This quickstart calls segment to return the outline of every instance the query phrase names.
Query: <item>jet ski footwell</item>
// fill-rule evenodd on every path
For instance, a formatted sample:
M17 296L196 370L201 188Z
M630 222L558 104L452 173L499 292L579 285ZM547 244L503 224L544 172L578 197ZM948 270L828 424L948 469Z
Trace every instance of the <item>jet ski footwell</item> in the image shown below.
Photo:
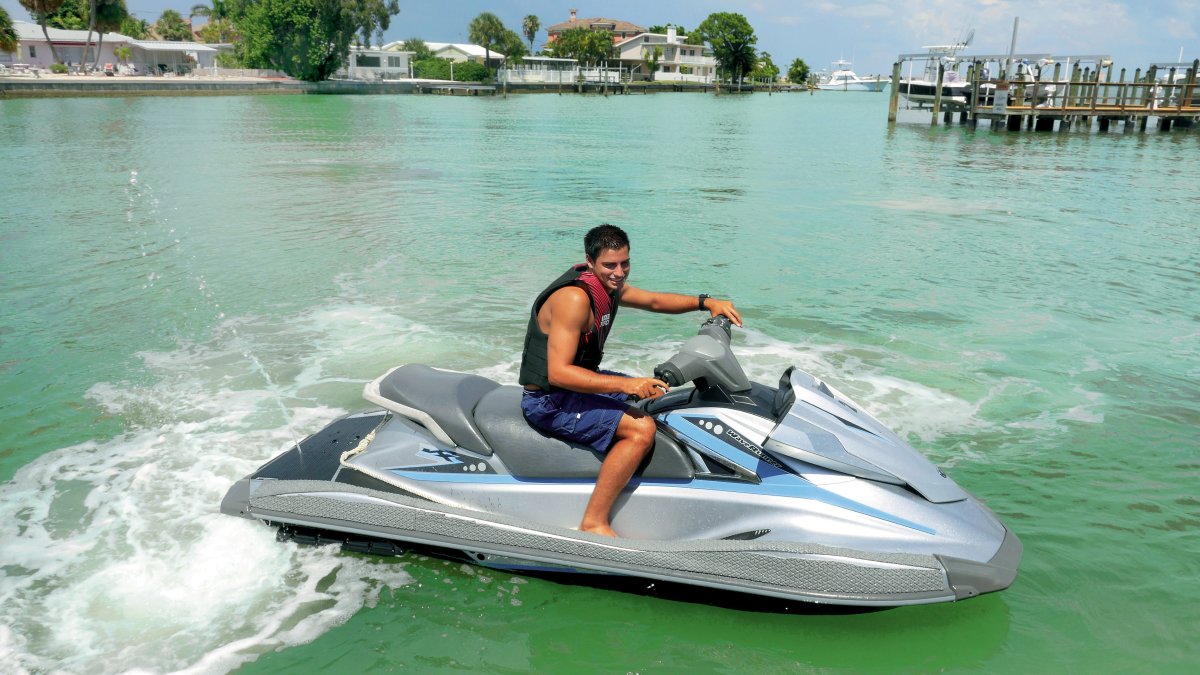
M578 571L619 574L811 602L871 606L890 606L952 601L1007 587L1013 581L1021 554L1021 542L1009 531L993 559L983 564L939 555L867 552L808 543L769 540L698 540L668 541L617 539L444 505L420 498L331 481L315 480L267 480L248 478L238 482L222 502L222 512L281 525L292 525L461 551L480 564L487 565L490 555Z

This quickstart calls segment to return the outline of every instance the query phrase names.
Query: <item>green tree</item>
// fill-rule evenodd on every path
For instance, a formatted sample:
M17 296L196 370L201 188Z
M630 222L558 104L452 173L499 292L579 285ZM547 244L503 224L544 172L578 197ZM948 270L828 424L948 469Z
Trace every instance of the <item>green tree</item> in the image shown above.
M773 80L778 77L780 71L779 67L774 64L769 52L764 51L759 54L755 67L751 74L752 79L757 80Z
M128 14L124 0L100 0L97 6L94 25L99 35L98 43L92 68L98 67L103 43L104 33L118 31Z
M165 9L154 25L154 31L162 40L173 41L190 41L192 37L190 30L179 12L173 9Z
M472 62L462 62L454 63L452 69L450 59L430 58L411 62L414 76L426 79L483 82L491 76L488 70L484 65Z
M235 22L242 36L238 55L245 67L277 69L299 79L310 81L325 81L348 60L351 41L369 42L372 33L378 36L389 27L391 17L399 12L398 0L248 0Z
M663 55L663 50L661 46L656 45L651 49L645 46L642 51L643 60L643 64L649 75L648 79L654 80L654 75L660 68L660 62Z
M212 21L231 18L231 3L220 0L211 0L211 6L203 4L197 4L192 7L190 11L189 18L200 16Z
M789 67L788 74L789 81L794 84L803 83L808 79L810 68L802 58L795 58Z
M422 39L413 37L408 39L401 45L403 50L413 52L412 62L423 61L432 58L432 51Z
M47 27L51 27L69 30L83 30L87 28L88 0L64 0L57 9L45 16Z
M490 12L483 12L473 19L468 26L468 35L471 42L485 48L485 65L491 69L491 52L497 46L503 43L506 29L500 19L494 14Z
M736 13L720 12L711 14L698 26L697 31L711 47L717 63L739 87L745 75L753 70L757 62L754 46L757 41L754 30L744 16Z
M21 6L26 9L38 24L42 27L45 38L50 47L52 56L55 63L62 63L53 44L50 40L48 34L46 21L47 17L59 9L63 5L63 0L20 0Z
M505 33L497 49L505 55L508 60L518 60L529 53L521 36L511 30L506 29Z
M534 40L540 28L540 21L537 16L532 14L524 17L522 24L522 30L523 34L527 39L529 43L529 53L533 53L533 46Z
M6 9L0 6L0 51L7 52L15 52L18 46L18 37L9 14Z
M606 30L595 31L580 27L563 31L551 45L553 56L561 58L572 58L582 63L593 65L611 56L612 46L612 33Z
M198 32L201 41L208 43L230 43L239 40L239 34L235 26L231 20L227 19L212 19L207 22Z
M237 39L237 30L231 19L232 12L231 3L220 0L211 0L211 6L203 4L196 4L191 8L189 18L202 17L207 19L204 27L200 29L199 34L202 40L207 43L228 43Z
M149 38L150 33L150 28L148 22L143 19L138 19L133 16L127 16L122 22L118 30L118 32L129 37L140 40Z

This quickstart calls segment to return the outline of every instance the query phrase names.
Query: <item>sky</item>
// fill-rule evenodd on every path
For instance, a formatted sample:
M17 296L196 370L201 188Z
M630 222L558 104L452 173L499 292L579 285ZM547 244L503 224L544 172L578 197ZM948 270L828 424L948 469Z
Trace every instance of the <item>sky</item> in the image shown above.
M964 38L974 28L975 36L968 54L1000 54L1008 52L1015 18L1019 18L1016 52L1064 55L1110 55L1118 68L1144 68L1152 63L1178 61L1181 48L1184 62L1200 58L1200 0L1095 0L1089 3L1066 0L653 0L400 0L401 11L385 34L385 41L417 37L430 42L467 42L467 27L471 19L485 10L496 14L507 26L520 34L523 16L536 15L543 27L535 41L535 51L546 41L545 26L568 20L570 8L578 9L579 18L602 17L625 20L643 26L671 23L692 29L713 12L735 12L745 15L758 37L757 50L768 52L782 69L799 56L814 70L826 69L837 58L852 61L858 74L889 74L898 54L920 52L923 45L951 43ZM186 17L196 0L125 0L129 9L138 17L153 23L164 9L174 8ZM29 18L16 0L0 0L15 20Z

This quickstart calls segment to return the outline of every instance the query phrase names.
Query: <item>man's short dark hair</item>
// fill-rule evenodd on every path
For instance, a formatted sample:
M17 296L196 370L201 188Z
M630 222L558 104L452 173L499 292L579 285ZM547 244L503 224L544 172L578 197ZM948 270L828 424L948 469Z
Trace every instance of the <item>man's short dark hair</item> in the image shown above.
M619 227L606 223L593 228L584 236L585 254L594 262L603 250L618 250L629 246L629 239L625 232Z

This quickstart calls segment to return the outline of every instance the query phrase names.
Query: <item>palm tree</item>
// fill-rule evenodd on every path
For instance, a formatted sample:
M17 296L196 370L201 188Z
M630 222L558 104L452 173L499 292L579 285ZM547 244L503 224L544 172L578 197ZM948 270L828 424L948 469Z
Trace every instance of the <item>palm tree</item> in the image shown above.
M181 41L190 40L192 36L189 28L178 11L171 9L167 9L163 11L158 20L154 25L154 29L160 39L170 41Z
M99 66L100 54L102 47L104 33L117 31L128 16L125 0L100 0L101 4L97 7L95 20L95 24L99 37L93 69Z
M189 19L198 16L204 17L211 21L217 21L229 18L230 11L228 4L222 0L211 0L211 7L203 4L196 4L190 9Z
M490 69L490 56L491 46L502 43L506 29L501 21L495 14L488 12L483 12L471 21L468 28L468 36L472 42L485 48L485 65Z
M7 52L12 52L16 50L18 45L18 38L10 16L6 10L0 5L0 51Z
M64 0L19 0L22 7L26 9L36 20L42 28L46 40L50 47L53 59L57 63L62 63L53 44L49 37L46 24L46 17L55 12L62 6Z
M533 54L533 43L537 33L540 28L540 21L536 15L528 15L523 19L522 26L524 36L528 39L530 47L530 54Z
M188 19L193 19L198 16L207 18L207 22L202 35L207 35L206 41L210 41L215 35L216 42L227 42L232 36L236 34L236 30L230 21L231 12L230 3L223 0L211 0L211 6L203 4L192 5Z

